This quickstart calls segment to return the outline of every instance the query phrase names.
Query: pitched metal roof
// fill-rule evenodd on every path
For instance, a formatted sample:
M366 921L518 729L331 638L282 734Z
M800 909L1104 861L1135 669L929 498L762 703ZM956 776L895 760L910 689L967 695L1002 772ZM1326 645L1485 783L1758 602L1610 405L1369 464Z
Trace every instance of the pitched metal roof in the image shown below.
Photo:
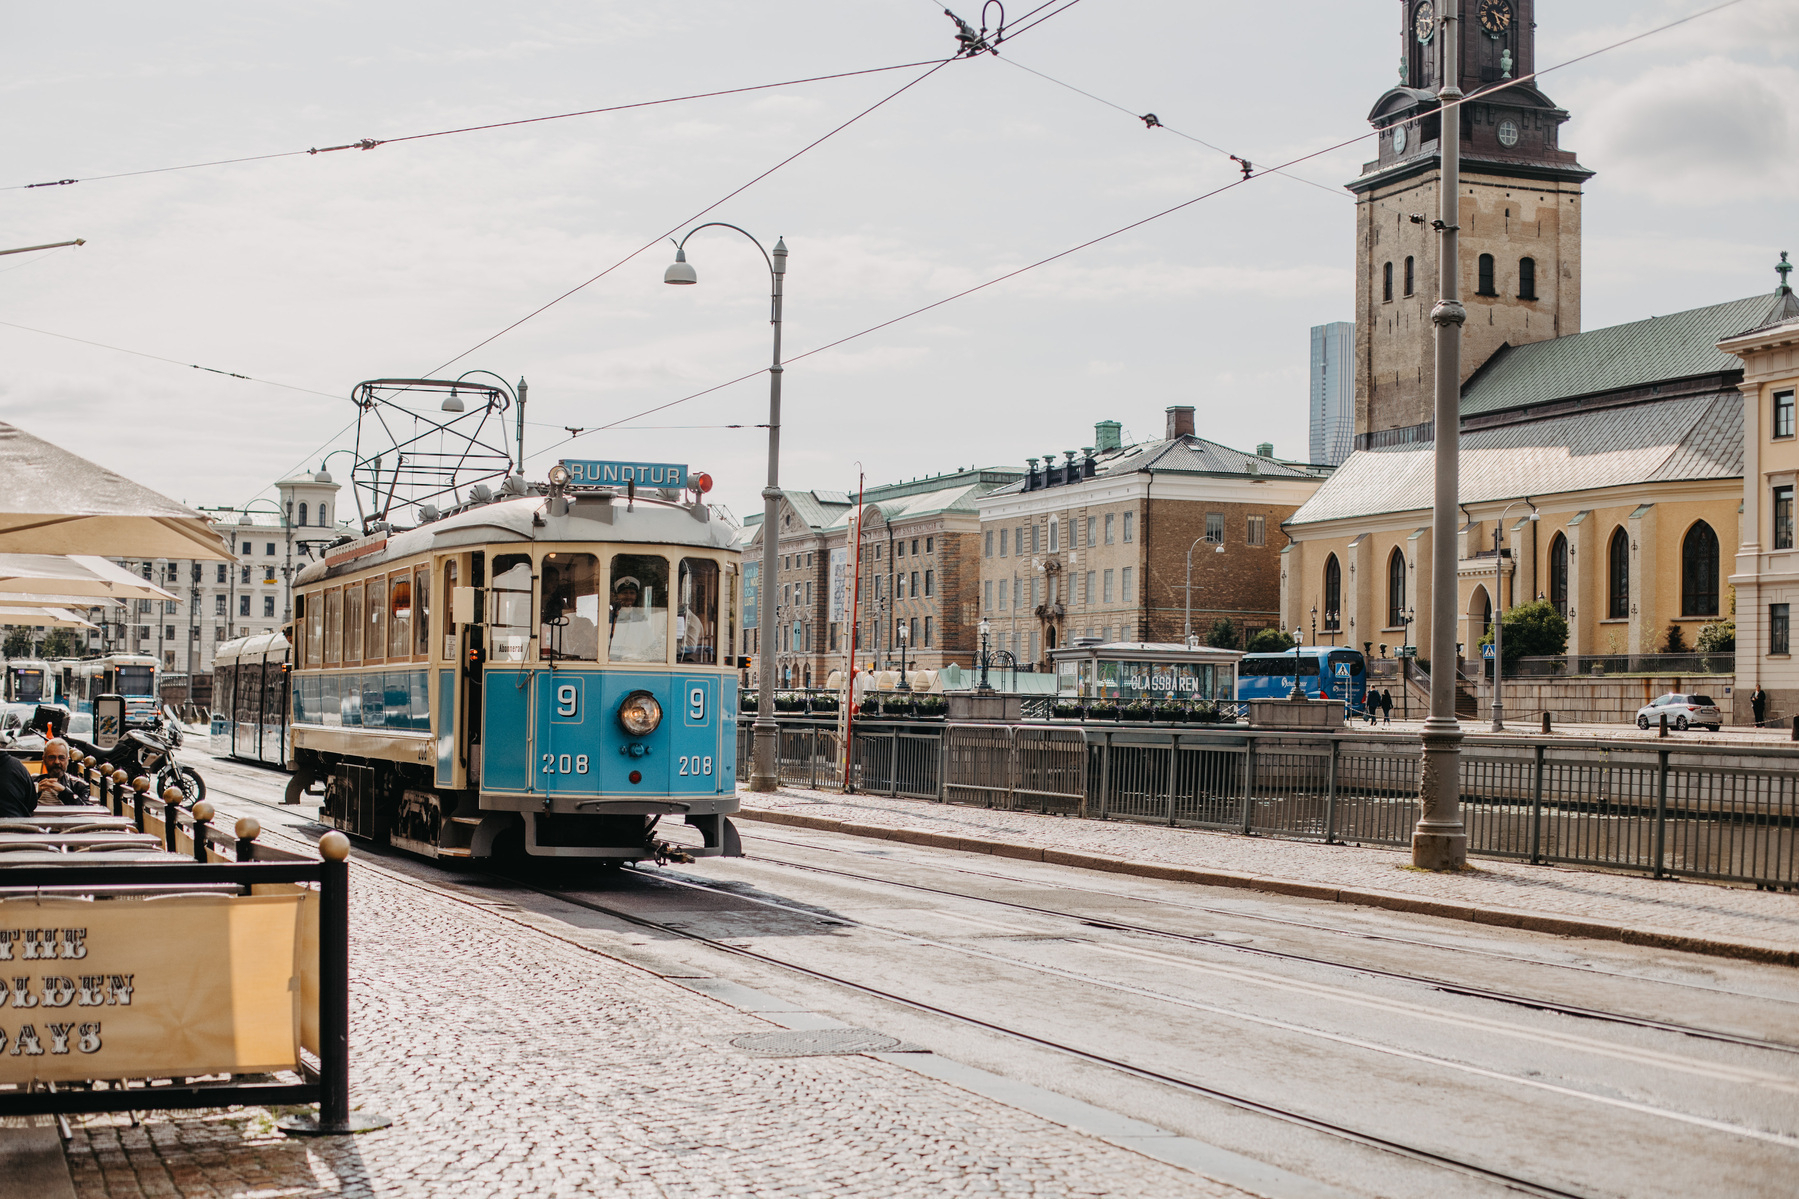
M1460 497L1465 504L1573 492L1649 482L1735 479L1742 475L1742 395L1734 390L1523 422L1464 432L1460 444ZM1292 526L1358 517L1426 510L1433 504L1434 446L1427 444L1353 453L1287 523Z
M1524 345L1503 347L1473 375L1463 389L1461 412L1466 416L1741 369L1740 359L1716 348L1717 341L1764 323L1770 312L1771 297L1758 296Z
M1096 454L1094 477L1121 476L1145 471L1266 478L1318 478L1329 471L1237 450L1196 436L1188 436L1144 442ZM1018 494L1024 490L1023 480L992 491L996 495Z

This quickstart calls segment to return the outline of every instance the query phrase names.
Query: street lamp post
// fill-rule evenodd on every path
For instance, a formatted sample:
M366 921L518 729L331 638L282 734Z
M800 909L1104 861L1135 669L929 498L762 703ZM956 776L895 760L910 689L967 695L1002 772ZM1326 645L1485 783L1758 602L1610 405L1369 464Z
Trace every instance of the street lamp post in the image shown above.
M979 622L979 632L981 643L979 691L983 693L991 693L992 689L989 680L989 637L991 630L990 622L984 618Z
M904 618L900 618L897 623L896 632L901 658L901 668L899 681L896 689L900 691L911 691L907 676L906 657L909 642L908 623Z
M1307 698L1301 680L1301 657L1300 650L1304 640L1303 635L1304 631L1302 627L1296 625L1293 631L1293 635L1295 655L1295 666L1294 683L1288 697L1289 701L1302 701Z
M1191 628L1191 589L1192 585L1191 574L1193 550L1207 539L1203 534L1191 544L1186 555L1185 616L1184 623L1184 643L1189 650L1196 648L1194 635ZM1224 553L1224 545L1220 543L1215 546L1214 553Z
M686 285L697 283L697 274L685 258L684 242L701 229L715 226L736 230L755 244L768 264L771 277L771 323L773 330L773 348L770 377L767 466L767 482L762 494L764 501L762 578L765 588L776 577L778 553L779 463L782 365L781 348L783 286L788 252L783 240L777 239L771 255L754 236L739 227L722 222L710 222L694 227L677 244L676 260L665 271L664 283ZM760 700L753 728L753 755L750 785L754 792L772 792L779 787L776 765L778 728L771 708L775 676L773 658L765 650L758 664ZM773 627L767 603L759 605L760 639L768 644Z
M1502 695L1503 639L1502 545L1501 540L1505 521L1511 509L1519 502L1530 504L1529 499L1508 503L1494 528L1495 580L1494 600L1495 618L1493 629L1494 641L1494 659L1492 715L1491 732L1504 731L1504 717ZM1532 503L1530 521L1538 521L1540 514Z
M1460 4L1447 4L1440 11L1444 86L1438 91L1441 159L1439 186L1439 297L1430 314L1435 330L1434 464L1435 480L1432 526L1432 658L1430 710L1423 729L1420 780L1420 817L1413 832L1413 865L1430 870L1460 869L1466 866L1467 840L1459 805L1460 726L1455 711L1456 518L1459 499L1460 334L1467 314L1459 299L1459 245L1458 241L1460 130L1459 48Z

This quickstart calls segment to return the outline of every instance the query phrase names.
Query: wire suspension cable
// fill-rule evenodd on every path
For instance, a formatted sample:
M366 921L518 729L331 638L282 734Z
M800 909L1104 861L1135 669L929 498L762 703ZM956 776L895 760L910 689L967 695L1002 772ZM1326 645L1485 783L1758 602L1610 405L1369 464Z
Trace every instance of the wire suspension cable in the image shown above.
M340 395L255 377L227 370L182 361L158 355L31 327L7 321L0 321L1 326L108 350L227 377L324 397L335 400L342 399Z
M630 110L887 72L928 65L936 60L921 60L877 68L865 69L595 108L386 138L366 138L344 144L293 150L121 172L0 187L0 191L33 189L254 162L290 157L309 156L351 149L369 150L385 145Z

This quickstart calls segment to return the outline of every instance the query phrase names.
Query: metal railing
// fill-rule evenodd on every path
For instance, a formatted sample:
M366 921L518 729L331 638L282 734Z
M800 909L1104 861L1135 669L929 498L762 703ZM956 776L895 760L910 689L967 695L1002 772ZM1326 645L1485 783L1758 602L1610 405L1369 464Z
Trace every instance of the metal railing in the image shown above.
M961 804L1366 845L1408 846L1419 812L1419 741L1402 734L1255 732L1229 726L1189 730L1044 724L950 724L870 721L857 723L851 785L859 791ZM1524 736L1466 743L1461 756L1461 792L1470 853L1540 863L1561 863L1788 888L1799 886L1799 749L1718 746L1674 748ZM826 722L783 722L781 777L796 785L836 787L841 776L837 730ZM740 777L749 762L750 729L744 724L739 739Z
M1736 671L1735 652L1719 653L1568 655L1520 658L1505 665L1507 679L1604 675L1647 675L1692 676L1711 674L1731 675Z

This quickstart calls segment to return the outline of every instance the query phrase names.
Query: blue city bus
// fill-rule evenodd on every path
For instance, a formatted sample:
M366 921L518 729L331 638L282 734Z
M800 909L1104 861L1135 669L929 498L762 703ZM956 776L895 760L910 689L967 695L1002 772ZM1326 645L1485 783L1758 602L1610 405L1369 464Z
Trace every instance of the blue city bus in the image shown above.
M1294 688L1296 678L1308 697L1344 700L1348 712L1360 711L1364 705L1367 689L1367 674L1364 654L1353 649L1329 646L1302 647L1280 653L1248 653L1238 662L1238 700L1286 698Z

